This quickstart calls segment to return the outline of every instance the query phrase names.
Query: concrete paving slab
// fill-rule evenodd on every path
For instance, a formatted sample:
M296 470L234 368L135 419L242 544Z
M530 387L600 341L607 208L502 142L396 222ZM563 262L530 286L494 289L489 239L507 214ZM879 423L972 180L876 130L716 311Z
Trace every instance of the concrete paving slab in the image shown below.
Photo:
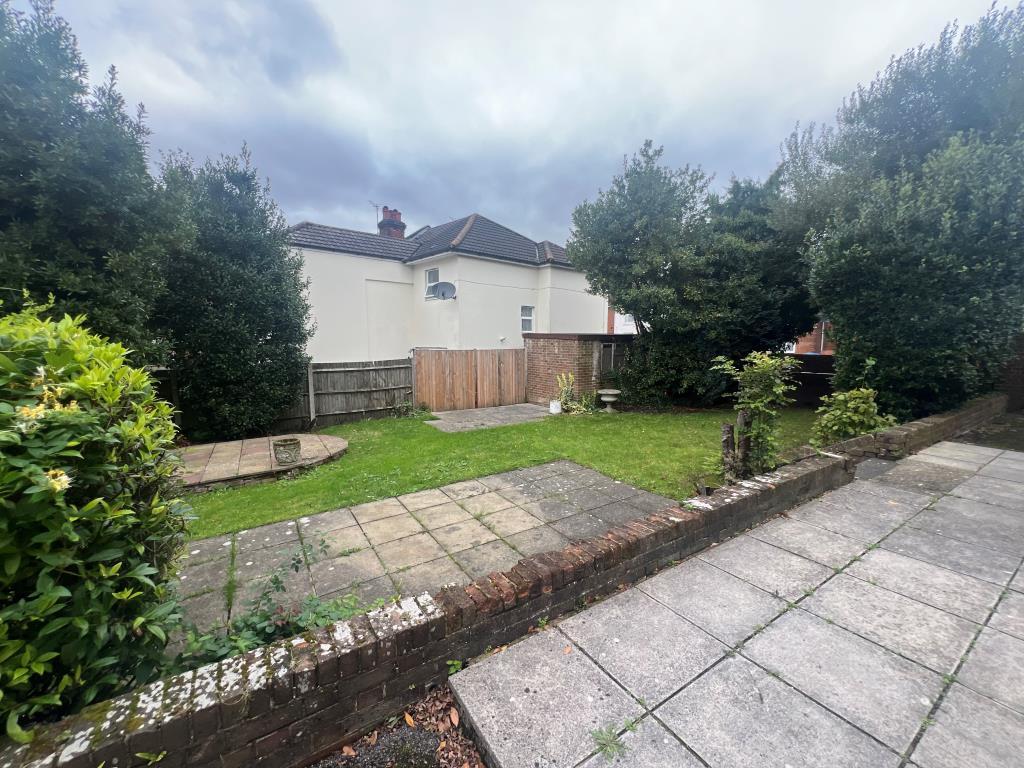
M437 412L433 414L435 418L424 422L432 427L444 432L461 432L505 426L539 420L549 415L547 407L529 403L520 403L511 405Z
M390 576L387 575L359 583L334 593L329 593L320 596L326 599L345 597L350 594L355 596L364 606L371 606L380 601L391 601L399 594Z
M801 603L801 607L942 674L951 673L979 628L974 623L845 574L841 573Z
M1024 594L1010 590L1003 598L989 622L989 626L1011 635L1024 641Z
M862 493L869 493L886 501L903 505L917 511L929 505L939 494L896 487L876 480L868 480L866 481L856 481L833 492L840 496L847 494L858 496Z
M241 531L235 535L235 548L237 552L248 552L269 547L282 546L299 546L299 539L297 521L291 520Z
M587 511L607 505L617 500L611 496L591 487L586 487L567 492L560 497L564 499L579 511Z
M910 457L885 474L875 478L875 482L923 492L948 492L974 474L974 470L952 467Z
M785 602L699 559L691 559L676 567L669 569L638 585L637 589L649 595L728 645L733 646L748 636L756 629L766 624L786 608Z
M499 489L497 492L503 497L514 504L519 505L547 498L550 494L543 490L537 488L531 483L523 485L519 485L507 488Z
M674 508L680 506L677 500L664 496L641 490L639 493L626 499L626 503L641 510L643 513L652 513Z
M797 519L787 518L776 518L748 532L748 535L832 568L840 568L864 551L865 547L863 543Z
M505 509L512 507L512 503L496 492L490 492L474 496L464 499L458 503L462 508L470 514L477 517L487 515Z
M563 519L581 511L580 507L575 506L566 499L561 497L551 497L538 501L523 503L520 508L544 522L552 522Z
M607 505L590 510L589 514L594 516L611 526L621 525L628 522L645 517L648 513L631 504L626 501L614 501Z
M449 554L473 547L497 539L496 535L489 529L475 519L471 519L466 521L455 523L435 529L430 533L444 549Z
M190 567L204 562L229 556L231 552L234 534L220 536L204 539L192 540L186 543L184 551L179 560L180 567Z
M743 654L821 704L901 753L910 745L923 720L929 713L944 685L940 675L803 610L791 610L775 621L745 646Z
M922 454L955 458L961 458L970 461L986 462L996 457L1002 453L1000 449L978 445L968 444L960 442L942 441L926 448L918 453Z
M1016 512L1024 511L1024 484L992 477L975 476L965 481L951 491L952 495L1005 507Z
M304 537L303 542L311 547L311 554L314 558L319 559L334 557L344 554L350 554L354 551L364 549L370 546L370 542L359 526L353 526L315 534L311 534Z
M625 749L624 754L610 759L597 753L582 764L581 768L700 768L704 765L668 730L652 717L648 716L639 722L634 730L623 733L621 739Z
M570 540L574 541L599 536L610 528L609 524L589 513L580 513L561 519L549 525Z
M629 590L560 622L558 627L621 685L649 708L655 707L723 656L729 648L649 596L637 590Z
M391 573L391 577L399 593L403 595L417 595L426 592L434 592L445 586L452 585L468 584L472 579L449 557L444 557Z
M354 516L349 508L340 508L300 518L299 525L300 535L304 536L308 533L325 532L356 525Z
M403 495L397 497L398 501L410 512L416 512L420 510L445 504L451 501L449 497L439 489L428 489Z
M228 612L223 591L214 590L209 592L186 599L181 602L181 608L186 617L187 622L194 624L202 633L224 627L228 620Z
M514 507L495 512L481 519L483 524L500 537L506 537L519 532L540 526L543 522L520 508Z
M504 540L524 557L561 549L570 543L569 539L549 526L541 526L508 536Z
M961 685L954 684L935 715L933 724L929 726L911 756L914 762L921 768L1007 768L1020 765L1024 749L1024 716Z
M491 490L485 485L475 480L468 480L443 486L440 490L444 492L451 500L459 501L477 495L487 493Z
M385 518L404 514L408 511L397 498L391 498L358 505L350 509L359 524L367 524Z
M874 549L846 569L846 573L918 601L980 624L984 622L995 605L1002 591L1002 587L932 564L883 549Z
M501 768L568 768L587 758L594 750L592 731L612 725L619 726L628 718L640 717L642 709L583 653L577 649L559 632L545 630L450 677L449 683L482 748L491 756L491 764Z
M733 768L763 768L767 766L786 766L790 768L818 768L836 766L848 768L889 768L899 765L900 757L825 709L741 657L733 657L718 665L656 710L655 714L709 765Z
M929 509L922 512L908 522L908 526L921 529L983 547L1018 556L1024 555L1024 516L1004 507L975 500L946 496L939 500Z
M412 514L426 530L431 530L456 523L468 521L472 519L471 515L457 503L452 501L448 501L443 504L418 510Z
M523 557L503 541L496 540L454 553L452 557L458 564L473 580L488 575L493 572L502 572L510 569Z
M1012 575L1021 558L982 547L909 526L896 530L880 544L882 548L922 560L980 579L1003 586Z
M984 477L990 477L1018 483L1024 483L1024 462L1016 461L1004 461L1001 459L995 459L980 470L978 474Z
M362 529L371 544L378 546L385 543L423 532L424 528L411 513L406 512L402 514L362 524Z
M213 560L207 560L199 564L183 568L179 572L175 582L178 594L182 598L186 598L213 590L218 590L222 593L227 583L230 569L230 553L224 553L220 558Z
M856 467L855 474L855 479L871 479L892 469L895 464L893 461L871 458L867 458L858 463Z
M1024 593L1024 568L1020 569L1012 580L1009 587L1013 590Z
M787 600L794 600L816 587L833 574L832 569L750 536L742 535L722 544L703 551L697 556L702 560L732 574L772 594Z
M869 504L861 508L827 503L824 498L809 502L790 511L788 517L821 527L867 545L877 542L901 525L913 512L906 508L894 509L887 506L885 502L876 502L866 494Z
M368 549L348 555L319 561L310 566L310 573L316 594L322 596L339 592L360 583L380 577L385 574L385 568L373 550Z
M981 632L957 677L958 682L1024 714L1024 640L1012 636L986 626Z
M985 459L980 461L972 461L925 453L920 453L907 458L908 461L927 462L937 465L957 469L966 470L973 474L986 465L989 460Z
M429 533L425 532L384 544L376 548L377 553L388 571L393 571L409 567L445 556L446 552Z

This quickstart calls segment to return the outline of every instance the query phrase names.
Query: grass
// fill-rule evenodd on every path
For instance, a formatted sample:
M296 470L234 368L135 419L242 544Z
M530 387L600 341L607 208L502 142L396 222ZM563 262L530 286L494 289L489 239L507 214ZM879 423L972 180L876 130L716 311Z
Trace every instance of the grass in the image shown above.
M196 517L189 532L197 539L442 485L507 470L564 458L593 468L613 478L674 498L693 496L695 479L704 472L705 462L720 449L720 425L734 415L726 409L660 413L631 413L566 416L517 425L459 433L442 433L416 417L370 420L328 428L324 432L348 439L349 452L340 459L317 468L294 479L211 492L190 497ZM788 448L806 442L814 416L810 409L789 409L782 415L782 444Z

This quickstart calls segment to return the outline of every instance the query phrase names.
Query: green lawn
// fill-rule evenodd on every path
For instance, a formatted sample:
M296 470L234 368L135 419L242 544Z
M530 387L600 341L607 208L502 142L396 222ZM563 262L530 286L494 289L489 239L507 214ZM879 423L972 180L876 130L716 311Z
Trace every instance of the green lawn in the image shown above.
M325 429L350 441L347 455L293 479L206 493L190 497L197 519L192 523L191 534L197 538L206 537L499 472L563 458L597 469L608 476L676 499L693 495L695 478L701 474L706 460L720 448L720 424L734 416L730 410L706 410L689 412L602 414L558 417L525 424L459 433L442 433L417 418L369 420ZM782 418L783 442L786 447L806 443L814 415L810 409L789 409Z

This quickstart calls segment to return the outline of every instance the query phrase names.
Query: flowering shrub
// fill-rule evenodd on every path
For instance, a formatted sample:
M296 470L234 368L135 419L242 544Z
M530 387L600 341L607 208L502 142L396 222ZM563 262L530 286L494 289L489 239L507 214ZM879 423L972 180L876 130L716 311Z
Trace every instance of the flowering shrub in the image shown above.
M821 401L822 405L816 411L816 418L813 428L812 445L820 448L843 440L883 429L896 423L895 417L879 415L876 399L876 391L869 388L857 388L823 397Z
M156 676L167 639L167 628L179 618L166 586L172 561L182 541L187 507L172 495L174 463L169 453L174 436L170 405L157 399L148 374L127 364L125 348L87 332L80 317L51 322L32 309L0 318L0 710L11 738L28 740L23 722L62 714Z

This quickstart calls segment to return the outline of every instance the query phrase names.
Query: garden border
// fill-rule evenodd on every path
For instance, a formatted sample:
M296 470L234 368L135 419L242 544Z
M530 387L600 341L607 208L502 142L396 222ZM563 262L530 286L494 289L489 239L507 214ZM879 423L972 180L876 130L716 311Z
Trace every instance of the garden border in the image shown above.
M39 725L32 745L3 744L0 748L0 768L132 768L149 765L160 754L159 768L239 768L252 765L296 768L332 751L371 728L446 680L449 660L470 658L522 637L543 618L556 618L814 497L850 482L856 462L870 456L896 458L965 430L1006 410L1006 395L994 395L973 401L960 409L838 444L833 452L809 455L769 473L685 502L681 506L615 527L601 536L523 560L505 573L493 573L466 586L444 588L434 598L426 594L187 673L159 681L52 724Z

